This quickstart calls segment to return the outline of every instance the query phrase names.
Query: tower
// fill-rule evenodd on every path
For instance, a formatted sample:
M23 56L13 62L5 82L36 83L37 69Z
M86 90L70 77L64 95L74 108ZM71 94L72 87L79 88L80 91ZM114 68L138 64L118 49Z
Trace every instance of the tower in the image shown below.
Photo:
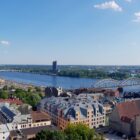
M54 72L58 71L57 70L57 61L53 61L52 66L53 73Z

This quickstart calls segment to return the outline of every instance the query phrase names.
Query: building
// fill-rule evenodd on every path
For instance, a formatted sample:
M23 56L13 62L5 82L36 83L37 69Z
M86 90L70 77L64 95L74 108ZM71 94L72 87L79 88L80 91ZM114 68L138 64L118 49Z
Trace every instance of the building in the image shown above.
M9 140L11 131L18 131L20 132L21 130L34 128L46 126L50 126L51 125L51 121L50 120L47 116L46 113L42 112L34 112L30 110L30 107L25 106L19 107L18 105L18 107L14 105L15 106L11 106L11 105L7 103L3 104L1 102L0 107L0 140Z
M4 87L5 81L6 80L0 79L0 89Z
M57 128L53 126L54 127L50 126L39 126L41 127L36 127L23 129L16 131L18 130L14 130L10 132L10 140L30 140L35 138L37 133L41 132L40 131L48 129L49 130L57 130Z
M95 100L90 96L83 94L81 94L75 97L57 97L45 98L41 101L40 105L40 109L45 112L47 113L48 117L50 117L52 121L52 123L58 126L58 128L63 129L70 123L76 124L79 123L83 123L87 125L91 128L97 128L100 126L105 126L105 113L104 108L102 104Z
M55 96L56 97L60 96L63 92L63 89L61 87L57 88L53 87L46 87L45 90L45 96L48 97Z
M5 83L5 80L4 79L0 79L0 85Z
M10 99L0 99L0 103L6 103L18 105L22 105L23 103L21 100L17 99L12 99L8 98Z
M52 68L53 72L56 72L57 70L57 61L53 61L52 64Z
M42 130L47 129L51 130L50 129L54 130L56 128L49 126L51 125L50 121L46 115L46 113L38 111L32 111L31 114L32 118L32 122L31 127L23 128L25 129L14 130L10 132L10 140L14 140L18 138L19 139L24 140L22 139L28 140L26 139L31 139L35 138L36 134Z
M109 119L109 123L110 127L114 130L122 133L126 135L126 136L133 137L138 137L140 134L140 100L129 100L131 101L121 102L123 103L118 103L112 112Z

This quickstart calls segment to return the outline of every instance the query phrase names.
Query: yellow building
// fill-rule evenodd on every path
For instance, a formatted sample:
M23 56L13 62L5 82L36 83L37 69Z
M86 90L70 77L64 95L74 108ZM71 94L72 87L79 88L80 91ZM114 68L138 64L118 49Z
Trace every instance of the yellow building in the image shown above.
M64 129L69 123L75 123L73 124L79 123L83 123L87 125L91 128L97 128L100 126L105 126L105 111L103 105L96 101L91 97L84 94L82 94L74 98L62 97L56 97L46 98L41 101L40 105L40 109L46 112L49 118L50 116L52 123L53 123L59 127L60 129Z

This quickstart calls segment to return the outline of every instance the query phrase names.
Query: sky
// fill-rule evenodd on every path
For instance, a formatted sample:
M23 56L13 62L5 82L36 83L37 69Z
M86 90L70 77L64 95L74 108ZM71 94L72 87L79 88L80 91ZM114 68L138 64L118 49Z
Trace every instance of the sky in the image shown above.
M0 64L51 64L53 60L57 60L59 64L65 65L69 64L78 65L140 65L140 0L0 0Z

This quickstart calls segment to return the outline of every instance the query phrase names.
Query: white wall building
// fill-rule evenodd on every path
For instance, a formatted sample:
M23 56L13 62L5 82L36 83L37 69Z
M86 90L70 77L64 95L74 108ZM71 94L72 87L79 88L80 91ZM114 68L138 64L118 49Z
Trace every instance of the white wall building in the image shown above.
M15 107L12 107L7 104L5 104L0 105L0 140L9 140L10 132L14 130L18 130L37 127L43 126L47 126L51 125L51 121L48 119L47 115L44 114L46 113L40 112L33 112L33 111L30 113L26 114L22 114L19 110L14 108Z

